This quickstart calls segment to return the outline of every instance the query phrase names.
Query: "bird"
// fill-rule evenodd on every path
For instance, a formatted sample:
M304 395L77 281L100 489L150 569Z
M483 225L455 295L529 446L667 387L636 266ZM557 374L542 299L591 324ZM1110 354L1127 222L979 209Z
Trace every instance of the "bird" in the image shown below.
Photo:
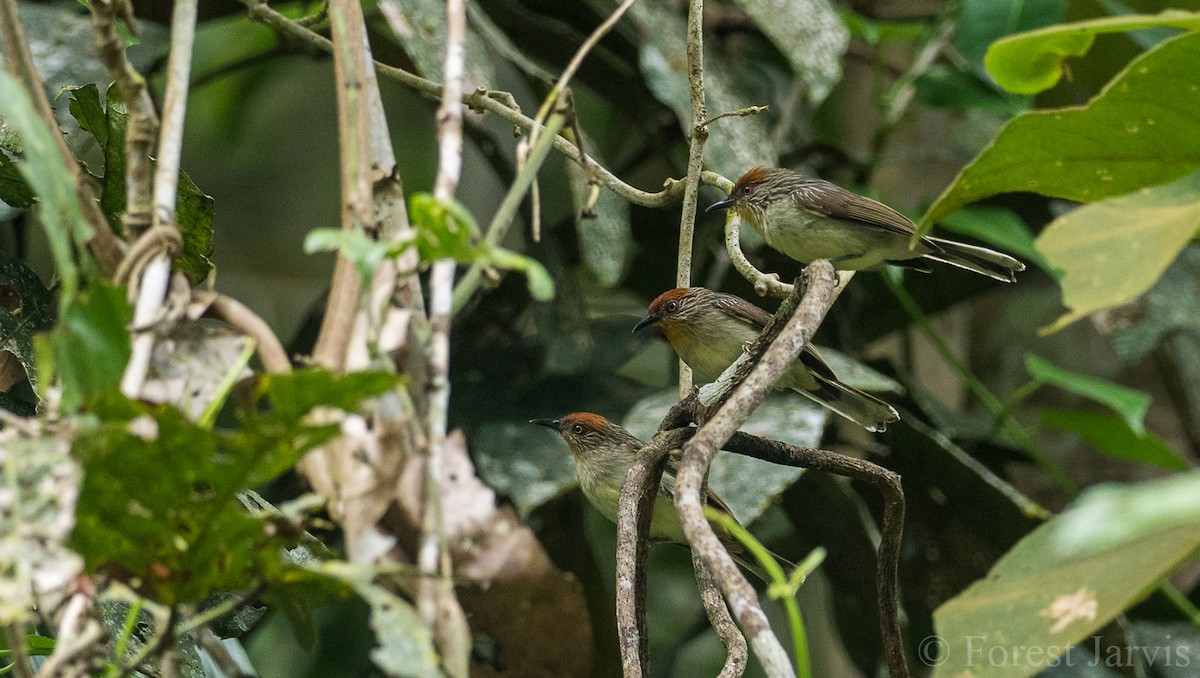
M806 265L817 259L828 259L839 270L868 270L887 264L931 272L925 260L940 262L975 272L1003 282L1015 282L1015 274L1026 267L1013 257L987 248L929 236L921 236L912 249L910 245L916 226L911 220L886 205L842 188L825 180L807 178L789 169L755 166L736 181L728 197L712 204L705 210L732 209L762 235L769 246Z
M745 346L756 339L771 319L770 313L737 296L700 287L671 289L661 294L650 304L647 315L635 325L634 332L651 325L658 326L670 345L692 370L697 381L704 383L715 381L725 369L741 355ZM887 403L858 389L842 383L812 345L806 344L798 359L778 381L777 387L791 389L871 431L883 432L888 424L899 419L897 412Z
M553 419L532 419L530 423L548 427L558 432L571 450L583 494L600 513L615 523L617 519L620 492L629 468L647 444L623 428L600 415L588 412L576 412ZM668 457L654 506L649 532L650 540L670 542L687 546L688 542L674 504L675 477L679 467L679 458ZM734 560L765 582L770 581L766 573L749 555L745 547L720 524L709 519L709 524ZM711 489L706 486L705 504L732 517L730 507ZM787 573L796 567L790 561L771 553Z

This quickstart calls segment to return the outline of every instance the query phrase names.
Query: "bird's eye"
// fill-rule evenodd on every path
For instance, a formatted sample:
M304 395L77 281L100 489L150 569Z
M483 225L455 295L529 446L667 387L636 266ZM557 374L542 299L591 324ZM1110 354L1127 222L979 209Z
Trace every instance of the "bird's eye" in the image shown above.
M572 432L576 435L581 435L586 431L585 427L581 424L576 423L572 427Z
M751 184L748 184L742 187L742 195L751 195L755 189L755 185Z
M677 310L679 305L677 301L669 301L665 307L668 312L673 312Z

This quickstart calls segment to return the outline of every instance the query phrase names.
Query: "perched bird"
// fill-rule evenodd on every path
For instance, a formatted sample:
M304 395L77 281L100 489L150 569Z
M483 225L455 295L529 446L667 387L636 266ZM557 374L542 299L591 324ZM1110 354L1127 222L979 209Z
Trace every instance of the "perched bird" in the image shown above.
M558 432L567 443L573 455L582 491L591 504L605 517L616 523L621 488L630 467L640 452L647 444L602 416L593 413L579 412L566 415L559 419L533 419L530 423L546 426ZM673 493L679 460L669 456L654 506L650 530L650 539L688 545L687 540L674 505ZM749 558L745 548L720 525L709 520L714 531L734 560L764 581L769 581L766 574ZM707 488L706 504L732 517L730 509L711 489ZM794 566L788 561L772 554L789 573Z
M741 355L746 344L755 340L771 319L770 314L739 297L701 287L673 289L663 293L650 304L647 316L638 322L633 331L656 324L679 356L692 370L697 381L704 383L715 381L725 369ZM898 420L898 414L890 405L869 394L840 382L832 370L810 344L806 344L799 358L779 380L776 386L795 390L816 402L872 431L883 431L888 423Z
M737 180L728 198L712 204L707 211L731 208L762 235L768 245L804 264L820 259L828 259L840 270L864 270L887 264L929 271L923 259L941 262L979 273L1001 281L1014 282L1016 272L1024 270L1024 265L1010 256L982 247L926 236L920 237L914 249L908 248L916 225L911 220L887 206L823 180L806 178L789 169L753 167Z

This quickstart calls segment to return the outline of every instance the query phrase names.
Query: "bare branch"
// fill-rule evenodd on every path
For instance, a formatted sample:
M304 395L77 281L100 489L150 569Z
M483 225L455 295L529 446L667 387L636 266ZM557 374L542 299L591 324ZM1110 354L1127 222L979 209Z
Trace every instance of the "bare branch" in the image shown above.
M182 141L197 16L197 0L176 0L172 16L171 47L167 68L167 81L163 109L164 120L160 129L153 193L152 229L176 230L176 196L182 149ZM134 327L130 358L121 381L121 391L132 400L140 395L153 352L155 337L151 325L161 315L171 275L171 257L169 252L161 249L142 271L140 279L130 280L131 289L137 289L133 323ZM142 196L131 191L127 214L135 214L133 200L142 201ZM143 84L136 92L137 98L147 97ZM135 137L132 117L128 140ZM126 150L141 152L140 146L134 145ZM130 171L137 164L129 155ZM147 126L152 123L146 117L141 124ZM149 156L136 161L149 163ZM130 182L130 191L135 184Z
M285 373L291 371L291 364L279 339L263 319L237 300L223 295L217 295L206 310L205 315L217 318L231 325L254 339L260 359L269 373Z
M718 678L736 678L743 675L748 662L748 650L745 638L740 632L731 616L716 580L701 558L693 551L692 556L699 592L711 625L727 648L727 657Z
M743 380L736 380L729 395L714 404L718 409L683 448L682 460L676 483L675 504L686 535L693 549L713 573L750 643L769 676L795 675L787 654L772 632L754 591L723 547L703 514L701 498L709 465L718 450L762 401L767 391L795 360L824 315L836 278L829 262L816 261L805 270L809 288L781 331L775 329L788 312L782 309L760 338L759 343L771 343Z
M591 157L585 159L572 141L560 135L553 135L553 146L567 158L582 165L585 161L594 168L596 176L602 184L631 203L650 208L665 207L679 200L684 192L684 182L674 179L667 179L661 192L648 192L635 188L622 181ZM329 40L270 8L264 0L240 0L248 7L251 18L270 26L290 37L322 51L333 52L333 46ZM463 103L474 110L491 112L528 131L534 127L533 119L520 113L518 109L499 100L511 101L511 94L481 88L463 96ZM394 66L375 61L374 64L378 72L406 86L432 97L439 97L442 85ZM701 173L702 183L730 187L731 182L715 172L705 171Z
M697 199L703 165L703 151L708 135L708 129L705 123L707 116L703 79L703 0L690 0L688 6L687 33L687 54L689 93L692 117L692 126L689 133L689 154L681 214L677 260L676 287L690 287ZM692 389L692 370L680 357L679 362L679 397L683 398Z

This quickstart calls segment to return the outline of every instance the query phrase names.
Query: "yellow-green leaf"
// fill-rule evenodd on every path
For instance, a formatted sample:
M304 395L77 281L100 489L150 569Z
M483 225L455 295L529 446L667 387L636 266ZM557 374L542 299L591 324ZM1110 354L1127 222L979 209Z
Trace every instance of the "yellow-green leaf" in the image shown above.
M1081 207L1053 221L1034 242L1054 267L1062 270L1063 302L1070 310L1047 328L1047 332L1055 331L1095 311L1128 303L1150 289L1200 227L1200 175L1200 171L1177 181Z

